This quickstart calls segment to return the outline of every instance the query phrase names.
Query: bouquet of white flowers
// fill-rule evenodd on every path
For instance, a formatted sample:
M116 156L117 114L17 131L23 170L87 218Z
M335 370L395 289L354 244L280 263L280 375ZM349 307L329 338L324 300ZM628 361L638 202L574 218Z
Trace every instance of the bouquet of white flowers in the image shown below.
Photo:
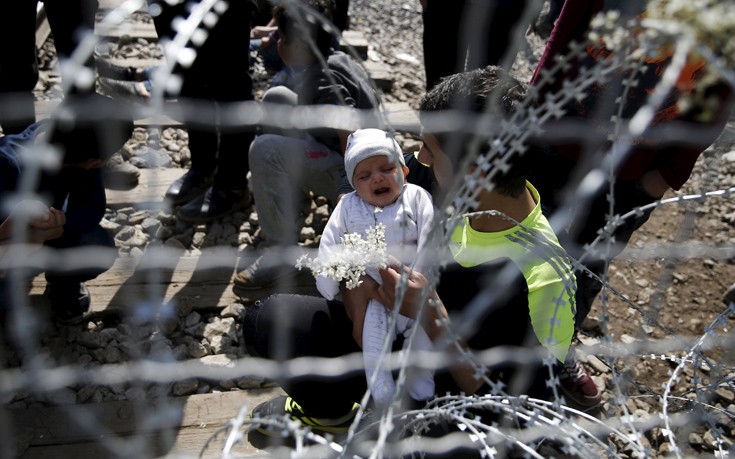
M378 224L374 227L367 228L364 239L359 233L346 233L341 238L341 250L331 251L327 259L309 258L306 254L298 259L295 266L300 270L304 268L309 268L314 276L320 276L340 282L344 280L348 289L352 289L360 285L360 278L365 275L367 268L386 268L388 258L385 239L385 228L383 224Z

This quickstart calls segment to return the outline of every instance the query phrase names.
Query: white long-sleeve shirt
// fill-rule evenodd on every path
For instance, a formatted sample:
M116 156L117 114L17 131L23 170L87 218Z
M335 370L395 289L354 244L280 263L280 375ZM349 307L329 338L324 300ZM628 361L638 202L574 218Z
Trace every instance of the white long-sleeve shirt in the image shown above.
M340 249L341 239L345 233L358 233L365 237L365 231L381 223L385 226L385 240L388 253L410 266L425 241L434 213L434 209L430 195L423 189L415 185L405 183L403 192L396 202L376 213L375 207L362 200L355 192L345 195L336 206L323 232L319 249L319 259L325 263ZM397 333L407 334L414 324L414 320L404 316L398 315L393 331L388 330L388 313L385 306L372 299L368 304L363 329L363 353L366 376L369 383L376 372L374 383L369 386L377 405L389 404L395 393L395 384L389 369L378 367L380 354L387 336L394 340ZM407 385L410 396L416 400L426 400L434 394L433 372L426 370L417 370ZM339 292L339 282L317 275L317 288L326 299L333 299ZM430 351L432 343L424 330L420 327L416 332L413 349ZM377 269L371 268L366 271L377 283L381 282ZM414 266L417 271L421 272L420 267Z
M342 197L333 211L322 234L318 255L321 261L329 260L340 248L342 236L346 233L359 233L364 236L366 230L381 223L385 226L385 239L388 253L409 266L424 243L434 215L434 209L431 197L422 187L405 183L403 193L396 202L383 208L381 212L376 212L376 208L363 200L354 191ZM339 282L318 275L316 282L319 292L326 298L332 300L339 292ZM376 282L381 283L376 269L369 269L368 273Z

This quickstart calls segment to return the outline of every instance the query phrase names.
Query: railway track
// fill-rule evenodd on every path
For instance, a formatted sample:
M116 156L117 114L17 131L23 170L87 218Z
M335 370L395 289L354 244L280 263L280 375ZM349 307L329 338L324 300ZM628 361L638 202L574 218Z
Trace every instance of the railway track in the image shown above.
M98 21L94 32L101 42L111 43L118 46L120 42L133 43L141 41L153 44L158 38L152 22L145 11L141 9L133 13L130 18L117 25L112 25ZM394 84L394 79L387 65L367 59L368 41L360 31L346 30L343 34L341 41L342 49L360 59L379 92L389 92ZM390 125L394 126L399 130L418 132L417 118L408 104L393 103L384 106L384 112ZM154 57L141 57L137 54L132 57L114 57L110 59L113 63L126 67L143 68L157 65L163 62L160 54ZM42 3L38 5L36 39L39 49L50 37L50 30ZM140 117L135 124L142 126L178 125L181 117L173 107L168 106L165 112L174 114L173 119ZM122 4L124 0L101 0L97 18L102 18L112 10ZM38 109L39 118L47 117L52 109L60 101L53 99L40 101ZM257 99L259 82L262 91L269 79L261 75L255 82Z

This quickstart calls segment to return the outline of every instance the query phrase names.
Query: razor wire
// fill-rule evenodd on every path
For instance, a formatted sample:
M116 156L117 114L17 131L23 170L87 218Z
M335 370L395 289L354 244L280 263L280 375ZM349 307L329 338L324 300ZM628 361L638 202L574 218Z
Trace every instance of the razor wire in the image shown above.
M470 354L461 349L463 358L475 365L478 377L485 377L488 367L506 360L546 363L556 398L552 402L505 395L501 386L487 396L439 395L423 409L403 411L397 405L380 414L368 409L368 395L362 400L360 412L345 441L320 435L290 419L248 419L246 406L223 430L225 442L214 436L201 447L221 452L219 457L229 457L255 425L271 425L296 439L292 457L310 457L317 446L323 457L392 457L410 453L447 451L457 444L476 447L484 457L502 457L510 451L529 457L544 457L535 450L546 442L556 443L555 452L585 457L600 455L649 457L655 453L640 442L648 428L661 425L676 457L683 457L676 431L697 418L712 428L720 457L727 456L728 438L708 411L719 410L733 421L735 415L726 408L717 408L709 401L714 387L735 388L733 362L718 362L705 353L733 347L733 334L727 327L735 306L729 303L698 339L681 337L611 285L608 275L603 274L601 294L603 337L601 346L580 346L581 350L600 355L613 372L611 404L621 408L623 415L599 419L568 407L558 394L547 353L540 351L531 354L519 349L502 349ZM28 359L21 367L1 370L0 394L6 399L23 390L44 393L78 384L110 385L142 381L161 385L192 378L229 379L251 374L275 381L312 375L339 375L362 368L362 360L353 356L335 361L324 359L297 359L282 363L243 356L232 366L220 368L173 360L166 353L157 359L146 358L142 347L133 362L103 365L90 369L72 365L55 366L31 338L42 330L18 282L13 299L18 312L16 336ZM452 210L434 226L436 248L447 243L446 237L463 217L471 215L480 188L492 188L491 179L515 155L524 155L529 136L543 136L542 124L562 116L565 104L584 97L589 85L606 82L610 74L625 69L635 69L640 43L627 43L630 47L592 68L584 69L559 92L549 93L540 107L522 104L508 121L489 114L479 122L461 112L421 118L428 132L466 129L471 132L494 133L489 155L471 158L479 167L451 190L440 207ZM336 107L297 107L281 113L257 103L232 104L213 114L189 101L180 101L186 121L210 122L218 116L226 126L270 125L303 129L313 127L353 130L359 127L371 127L372 114ZM192 61L207 21L228 5L220 0L200 2L180 28L176 40L165 45L167 68L155 74L151 103L138 107L145 116L164 115L172 108L164 103L164 92L181 86L173 72L174 63L185 64ZM624 404L630 396L623 388L627 378L615 360L633 356L677 363L661 392L648 388L662 405L660 417L640 418ZM666 332L668 339L637 343L634 349L614 342L608 324L608 293L636 311L646 323ZM3 252L2 270L9 272L58 265L68 268L95 264L95 255L81 252L67 257L46 249L32 250L26 245L13 245ZM622 223L649 209L713 200L730 200L734 187L662 199L622 215L613 215L611 200L608 224L585 250L591 254L614 243L613 232ZM609 174L610 187L614 185L614 163L623 159L632 138L650 127L650 116L657 104L655 96L629 123L617 116L612 127L625 135L614 141L610 164L600 164L590 175L592 181L602 170ZM95 78L83 64L92 54L98 39L88 34L70 60L61 64L65 92L73 86L88 87ZM695 48L733 85L732 62L717 54L717 49L689 38L675 41L681 59ZM58 166L58 153L41 143L28 155L40 161L29 162L22 196L31 196L33 174ZM138 266L156 283L156 271L173 268L181 253L153 246ZM673 403L672 387L686 368L693 369L694 400L682 397L699 411L696 415ZM421 436L430 426L441 421L462 425L465 433L450 437L448 443ZM451 354L413 355L410 364L440 369L457 362ZM144 3L127 0L102 20L118 26ZM478 316L469 314L444 326L448 330L447 349L459 343L462 328ZM382 359L400 374L398 388L410 366L406 355L387 352L387 345ZM131 315L150 307L138 323L158 318L170 305L134 305ZM650 29L681 38L683 28L675 22L658 23L649 20ZM228 267L220 253L202 253L200 269ZM683 61L669 67L654 95L667 93ZM502 414L506 422L488 424L470 413L489 408ZM140 452L108 436L110 450L129 457ZM542 74L542 85L569 63L559 57L554 68ZM97 431L93 417L74 419L81 429ZM706 385L695 374L705 366L713 381ZM591 196L585 182L573 195L576 200ZM556 228L565 226L563 208L552 222ZM310 19L335 32L324 18L311 15ZM390 131L396 131L381 114L378 126ZM426 273L432 284L438 281L439 269ZM153 341L164 339L154 326L149 336ZM575 268L584 270L583 258L571 260ZM583 51L583 44L575 44L570 54ZM642 251L643 259L659 255ZM286 1L289 6L300 7L297 1ZM687 257L686 247L680 247L683 257ZM398 301L406 291L398 289ZM530 99L537 89L529 88ZM23 240L19 230L15 240ZM634 77L627 84L636 85Z

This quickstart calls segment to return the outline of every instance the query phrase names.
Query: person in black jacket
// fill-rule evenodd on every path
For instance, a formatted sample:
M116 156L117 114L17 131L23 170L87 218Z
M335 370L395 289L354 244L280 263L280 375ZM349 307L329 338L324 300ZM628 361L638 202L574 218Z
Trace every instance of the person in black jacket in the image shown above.
M488 65L499 65L506 56L510 46L515 28L521 25L520 21L528 4L527 0L486 0L482 1L462 0L454 0L450 2L443 0L421 0L423 23L424 27L423 40L424 62L427 92L444 77L460 72L484 67Z
M344 172L343 154L349 132L327 128L308 130L279 131L271 126L263 126L263 134L254 139L249 153L252 172L252 186L263 240L258 247L264 250L259 258L234 277L235 290L246 291L259 289L299 274L294 265L296 257L290 257L287 252L296 246L300 234L296 224L302 199L310 191L319 196L325 196L336 205L340 180ZM291 3L277 6L274 12L279 34L278 49L283 62L297 71L300 83L298 93L280 85L270 89L262 96L266 109L276 103L288 106L340 106L366 110L378 108L379 101L365 70L347 54L333 49L335 29L327 30L316 20L310 23L308 11L316 11L321 18L331 21L334 4L332 0L306 0L303 4Z
M117 256L113 239L99 224L106 210L106 198L101 169L112 154L116 153L131 136L133 128L132 115L125 106L107 97L96 94L68 96L52 119L32 124L19 134L0 137L0 197L2 220L6 220L11 214L4 209L15 209L30 190L48 207L45 212L57 222L63 221L61 227L54 225L53 234L44 234L42 240L34 237L34 231L27 233L30 242L43 242L47 247L59 250L57 261L73 261L71 269L56 265L46 266L47 292L54 317L61 323L76 323L83 319L90 307L90 296L85 282L96 277L111 267ZM27 160L43 153L32 149L48 144L59 152L61 159L59 168L42 170L36 184L34 178L38 172ZM94 258L89 264L77 264L80 255L69 256L75 249L95 247ZM29 184L33 189L21 189Z

